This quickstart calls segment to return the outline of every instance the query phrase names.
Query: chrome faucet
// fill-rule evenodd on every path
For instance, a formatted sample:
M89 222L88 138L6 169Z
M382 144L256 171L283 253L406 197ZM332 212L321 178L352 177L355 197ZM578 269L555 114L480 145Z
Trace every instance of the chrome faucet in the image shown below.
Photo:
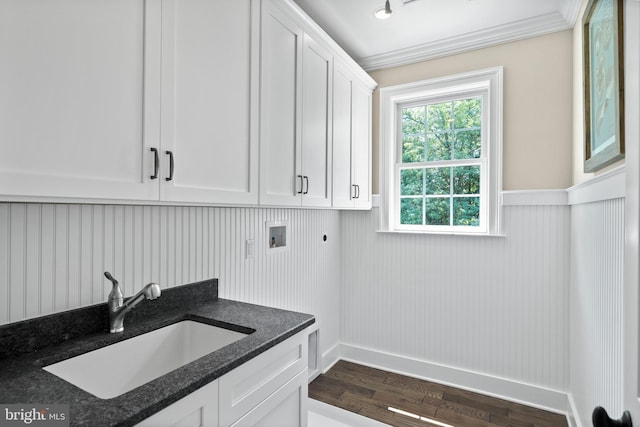
M161 296L161 290L159 285L155 283L149 283L140 291L125 303L123 294L119 286L118 281L108 272L104 272L105 277L112 282L113 287L108 297L108 303L110 319L110 333L116 333L123 332L124 328L123 324L125 315L140 302L145 299L153 300Z

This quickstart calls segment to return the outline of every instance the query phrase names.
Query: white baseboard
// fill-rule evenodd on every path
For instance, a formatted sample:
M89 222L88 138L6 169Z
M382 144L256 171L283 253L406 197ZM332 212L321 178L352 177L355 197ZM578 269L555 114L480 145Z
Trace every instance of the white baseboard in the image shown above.
M429 362L341 343L339 347L339 359L350 361L368 366L423 379L468 390L561 414L566 414L569 407L568 397L566 393L528 384L484 374L441 365ZM335 358L336 348L331 349L331 355Z
M341 348L342 344L338 343L322 354L322 373L326 373L331 367L340 360L341 356Z
M576 408L575 402L572 395L570 393L568 396L568 400L567 419L569 427L582 427L582 424L578 415L577 406Z

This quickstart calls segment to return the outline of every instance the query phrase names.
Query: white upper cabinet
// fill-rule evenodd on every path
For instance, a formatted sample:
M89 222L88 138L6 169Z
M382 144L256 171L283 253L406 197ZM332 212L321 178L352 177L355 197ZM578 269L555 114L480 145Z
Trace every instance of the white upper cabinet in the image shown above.
M70 201L108 203L246 205L357 208L370 208L371 93L376 83L291 0L0 0L0 201ZM334 71L334 61L343 64Z
M161 192L161 200L186 202L256 204L258 200L258 87L250 82L256 81L259 71L259 25L260 5L258 0L162 0L162 109L161 154L163 170Z
M333 202L333 206L339 208L348 208L354 206L355 188L352 175L352 141L353 137L352 126L353 80L351 73L336 60L334 65L333 94Z
M0 197L25 196L130 199L158 199L159 186L150 184L154 157L149 147L158 146L160 121L153 88L159 83L160 39L159 25L144 17L160 16L160 0L97 0L87 1L65 0L46 1L24 0L1 0L0 9Z
M336 60L334 69L333 96L333 195L332 206L338 208L352 208L367 209L371 208L371 96L372 92L371 88L362 83L342 62Z
M356 79L353 86L352 111L352 126L353 130L352 149L352 186L354 193L354 207L361 209L370 209L372 204L371 183L372 119L372 89Z
M260 204L272 205L329 207L331 203L331 145L333 56L331 52L306 34L288 10L273 0L263 0L261 86L261 185Z
M1 0L0 5L0 57L4 58L0 71L0 139L2 146L0 161L0 197L26 196L233 204L256 204L258 200L258 120L259 26L260 0L93 0L82 2L71 0Z
M302 104L301 124L302 128L301 151L302 160L297 175L302 177L299 189L302 193L301 201L303 206L314 206L327 207L331 205L331 154L332 98L333 58L330 52L312 39L309 35L305 33L303 55Z
M301 136L299 123L301 94L299 87L302 52L303 32L290 16L280 9L274 1L264 0L262 7L261 63L260 148L260 203L270 205L300 205L300 198L298 192L301 187L298 170L301 160L301 153L299 147Z

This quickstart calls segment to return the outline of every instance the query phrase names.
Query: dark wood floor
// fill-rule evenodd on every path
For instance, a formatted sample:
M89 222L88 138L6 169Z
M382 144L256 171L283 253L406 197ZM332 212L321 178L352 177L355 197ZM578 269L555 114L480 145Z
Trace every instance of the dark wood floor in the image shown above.
M393 426L402 427L433 427L427 420L434 420L456 427L512 426L517 427L567 427L566 416L556 414L495 398L372 368L344 361L340 361L325 374L319 376L309 386L309 397ZM390 407L416 415L414 417L391 411Z

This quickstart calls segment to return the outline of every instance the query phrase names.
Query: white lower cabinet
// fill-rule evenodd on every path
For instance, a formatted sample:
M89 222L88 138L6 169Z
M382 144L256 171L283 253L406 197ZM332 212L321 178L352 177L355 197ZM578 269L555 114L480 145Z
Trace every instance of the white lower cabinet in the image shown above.
M308 348L307 332L303 331L268 350L193 393L178 401L140 423L136 427L237 427L242 426L307 427L307 376Z
M232 427L298 427L307 425L307 404L306 404L308 385L307 373L305 369L274 393L233 424Z
M306 373L308 358L307 354L308 348L307 334L303 332L281 343L228 373L220 378L220 426L227 426L232 425L237 421L264 402L280 392L285 384L302 372Z
M215 380L191 394L174 403L157 413L136 425L136 427L219 427L218 411L219 381Z

